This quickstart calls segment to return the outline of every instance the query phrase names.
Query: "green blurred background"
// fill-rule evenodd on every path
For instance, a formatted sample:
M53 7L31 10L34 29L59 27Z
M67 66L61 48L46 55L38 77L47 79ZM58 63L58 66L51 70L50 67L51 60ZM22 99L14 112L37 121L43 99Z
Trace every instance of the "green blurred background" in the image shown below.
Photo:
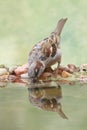
M34 44L46 37L49 36L50 32L52 32L55 28L58 20L63 17L64 18L68 17L68 20L66 24L62 33L61 47L62 49L63 54L62 59L62 64L65 65L69 63L74 63L80 65L78 64L86 63L87 41L87 12L87 3L86 1L78 0L45 0L47 1L41 0L13 0L15 1L9 0L0 0L0 64L13 65L22 64L26 63L28 58L28 54Z
M62 64L65 65L69 63L73 63L77 65L84 64L82 63L87 63L86 57L87 49L87 11L87 1L77 0L21 0L0 0L0 64L4 64L8 66L12 66L26 63L28 58L28 54L34 44L46 37L55 29L57 23L60 18L68 18L67 22L62 33L61 46L63 54L62 60ZM56 129L63 130L87 130L87 92L87 86L78 86L80 85L72 86L66 86L62 88L63 93L63 97L62 101L63 109L65 113L69 118L69 120L64 120L59 117L56 113L42 111L35 108L29 103L28 95L28 91L26 87L21 87L21 85L17 85L8 83L6 88L0 88L0 130L58 130Z

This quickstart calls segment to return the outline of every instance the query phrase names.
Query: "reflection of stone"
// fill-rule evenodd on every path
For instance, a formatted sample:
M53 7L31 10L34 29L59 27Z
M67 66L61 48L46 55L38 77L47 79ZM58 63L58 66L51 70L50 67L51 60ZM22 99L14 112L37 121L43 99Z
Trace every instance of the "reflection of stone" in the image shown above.
M6 87L8 83L6 82L0 82L0 88L5 87Z
M37 106L37 107L47 111L51 111L59 113L59 115L63 118L67 119L66 115L63 113L61 103L62 91L61 93L61 88L58 84L58 87L54 86L48 86L46 87L47 86L43 87L45 86L28 88L29 94L29 99L31 103L35 106Z

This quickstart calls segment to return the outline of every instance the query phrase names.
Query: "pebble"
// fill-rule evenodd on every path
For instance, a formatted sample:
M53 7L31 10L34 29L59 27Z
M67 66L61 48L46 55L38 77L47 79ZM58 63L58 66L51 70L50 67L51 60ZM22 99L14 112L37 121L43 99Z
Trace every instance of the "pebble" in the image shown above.
M87 64L82 64L80 67L80 71L82 71L87 72Z
M0 76L3 75L9 74L8 73L8 72L6 68L0 68Z
M64 78L70 77L71 75L71 74L65 71L63 71L61 76Z

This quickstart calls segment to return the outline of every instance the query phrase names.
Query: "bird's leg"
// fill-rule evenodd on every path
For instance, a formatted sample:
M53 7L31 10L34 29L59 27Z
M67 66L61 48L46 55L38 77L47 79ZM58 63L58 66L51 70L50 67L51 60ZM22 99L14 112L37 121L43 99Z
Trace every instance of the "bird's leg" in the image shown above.
M55 69L55 74L58 75L61 62L61 56L60 59L59 57L57 62L58 64L56 70Z
M61 61L61 54L58 58L57 64L58 62L57 69L60 67Z
M58 61L57 70L60 66L60 61Z
M61 61L62 55L61 49L58 47L56 53L55 58L54 58L57 63L58 64L56 69L55 72L56 76L58 73L58 69L59 71Z

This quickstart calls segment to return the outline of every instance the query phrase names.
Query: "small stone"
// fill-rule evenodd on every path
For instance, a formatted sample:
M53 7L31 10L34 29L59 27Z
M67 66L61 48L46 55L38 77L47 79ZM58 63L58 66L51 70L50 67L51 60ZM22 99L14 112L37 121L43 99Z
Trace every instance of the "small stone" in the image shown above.
M79 67L77 67L73 64L69 64L67 65L69 69L70 74L71 73L78 72L80 71Z
M23 79L29 78L28 75L28 73L23 73L25 74L21 74L21 78L25 78Z
M19 66L14 70L14 71L16 75L17 76L21 76L19 75L24 74L28 72L28 64L23 64L25 65Z
M52 77L52 73L46 72L45 72L41 75L40 79L46 79Z
M82 64L80 67L80 71L82 71L87 72L87 64Z
M66 78L71 76L71 74L65 71L63 71L61 75L63 78Z
M8 81L8 75L6 74L2 75L0 75L0 81Z
M0 76L3 75L9 74L8 73L8 72L6 68L0 68Z
M12 67L9 68L9 72L10 74L14 74L14 70L18 67L16 66Z

